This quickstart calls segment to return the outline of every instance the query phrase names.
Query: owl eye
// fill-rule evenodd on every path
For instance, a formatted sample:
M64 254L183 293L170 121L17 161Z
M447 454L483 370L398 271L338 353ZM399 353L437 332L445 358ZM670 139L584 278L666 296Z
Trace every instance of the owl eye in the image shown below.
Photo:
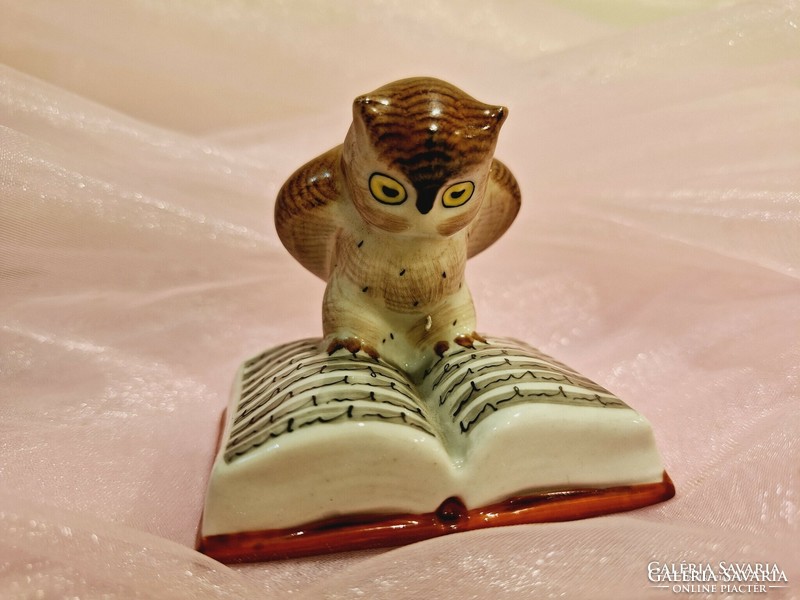
M398 205L404 202L407 197L407 193L402 184L389 176L378 173L373 173L369 180L369 185L370 191L374 198L383 204Z
M457 183L447 188L444 193L442 199L443 205L448 208L461 206L467 202L471 197L475 188L474 184L470 181L465 181L463 182Z

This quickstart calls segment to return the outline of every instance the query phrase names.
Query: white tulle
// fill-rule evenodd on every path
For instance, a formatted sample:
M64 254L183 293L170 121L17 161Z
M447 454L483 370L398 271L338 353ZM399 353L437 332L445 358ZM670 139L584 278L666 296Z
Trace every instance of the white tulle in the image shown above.
M0 4L0 443L0 598L555 598L668 598L672 591L649 587L647 563L775 562L786 571L789 584L759 597L800 597L800 443L800 6L795 2L543 1L525 2L209 2L2 0ZM277 188L296 167L344 139L353 97L397 78L420 74L444 77L483 101L506 104L511 111L496 152L521 181L524 205L518 220L497 245L469 263L468 274L483 332L524 338L596 379L649 417L677 491L676 499L648 509L580 522L507 528L450 536L401 548L235 567L220 565L193 550L219 420L238 362L276 343L319 334L323 284L295 263L277 240L270 216Z

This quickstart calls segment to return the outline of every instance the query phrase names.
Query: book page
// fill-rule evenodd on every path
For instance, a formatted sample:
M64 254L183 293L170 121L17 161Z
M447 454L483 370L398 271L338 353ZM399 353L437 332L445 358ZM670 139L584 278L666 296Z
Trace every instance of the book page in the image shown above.
M203 535L290 528L343 515L369 515L423 514L435 511L443 499L453 495L456 485L452 464L426 406L419 400L412 384L401 372L381 360L341 350L329 356L320 346L321 339L307 339L282 345L261 354L242 364L229 408L221 447L212 470L203 519Z
M405 375L384 361L363 355L340 351L330 356L320 348L320 340L316 338L289 343L269 350L246 362L242 368L241 393L225 446L224 460L230 462L269 441L303 430L330 423L378 421L408 426L433 437L439 437L431 424L426 406L420 402L411 383Z
M521 342L494 337L485 343L476 342L473 348L460 348L446 355L428 370L422 388L432 406L438 409L445 445L455 465L459 467L463 498L468 506L481 506L512 497L565 489L602 487L660 481L663 472L650 427L646 420L609 391L560 362Z
M609 408L630 408L612 393L563 364L530 346L518 341L504 338L493 338L484 343L475 341L475 348L460 348L445 355L426 371L420 392L437 412L443 428L447 432L448 449L456 455L463 454L469 434L488 417L497 411L524 404L547 403L551 404Z

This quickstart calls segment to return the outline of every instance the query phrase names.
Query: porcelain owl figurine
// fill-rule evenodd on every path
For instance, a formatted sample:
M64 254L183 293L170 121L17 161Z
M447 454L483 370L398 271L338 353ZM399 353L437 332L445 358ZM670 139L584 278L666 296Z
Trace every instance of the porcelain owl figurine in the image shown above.
M394 82L354 100L353 121L343 143L299 168L280 189L275 208L276 229L285 247L304 266L327 282L323 305L324 346L330 355L338 351L361 352L387 360L416 380L429 365L455 345L470 347L474 340L483 340L476 331L476 319L472 299L464 278L466 261L499 239L514 219L520 207L520 190L512 173L493 156L498 134L508 112L504 107L484 104L444 81L431 78L413 78Z
M225 562L263 560L404 544L441 535L487 527L575 519L628 510L666 500L676 492L662 465L649 423L608 390L521 340L476 334L476 313L464 278L467 259L488 247L506 231L520 208L520 192L514 176L492 156L507 109L481 103L448 83L433 78L413 78L392 83L354 100L352 124L343 143L298 169L279 190L274 217L281 241L300 263L327 282L323 305L324 336L281 343L245 360L237 371L209 483L197 547Z

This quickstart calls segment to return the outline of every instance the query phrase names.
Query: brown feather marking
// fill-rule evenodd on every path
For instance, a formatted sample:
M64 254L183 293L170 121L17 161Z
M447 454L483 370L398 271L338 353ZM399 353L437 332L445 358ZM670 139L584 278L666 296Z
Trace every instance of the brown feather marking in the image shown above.
M474 210L466 210L440 223L436 228L438 233L443 236L448 237L459 231L468 225L475 218L478 211Z
M470 336L466 335L459 335L454 339L455 343L463 347L470 349L474 349L473 340Z
M469 237L468 256L472 257L485 249L495 242L508 228L514 220L520 208L521 202L521 194L517 181L509 169L497 159L493 159L490 171L490 176L485 196L479 212L468 231Z
M329 277L329 261L335 233L339 225L336 204L341 197L341 191L339 187L341 145L314 159L301 167L288 179L279 192L275 206L275 224L280 239L292 256L313 273L325 280Z
M354 116L361 117L374 147L384 161L399 169L416 185L425 182L441 182L480 163L493 152L499 130L507 114L503 107L489 105L478 101L449 83L433 78L415 78L394 82L356 99L354 106Z

